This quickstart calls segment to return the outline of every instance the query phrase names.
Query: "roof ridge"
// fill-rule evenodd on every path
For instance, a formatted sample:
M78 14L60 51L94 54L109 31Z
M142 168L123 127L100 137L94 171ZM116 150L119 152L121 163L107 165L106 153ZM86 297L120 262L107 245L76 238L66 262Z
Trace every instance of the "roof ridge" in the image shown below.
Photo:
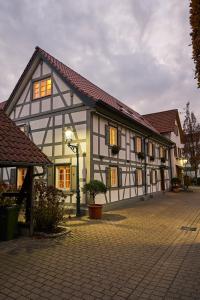
M140 114L124 103L118 99L108 93L74 70L38 46L36 48L36 52L38 52L51 64L52 64L57 71L73 86L80 92L91 98L95 101L101 100L102 101L118 111L124 114L130 118L151 130L157 133L159 133L155 127L149 122Z
M89 82L97 88L108 95L109 96L116 100L118 103L124 105L122 106L127 106L127 108L128 108L134 111L134 110L125 104L121 101L107 92L103 90L104 89L100 87L96 84L87 79L87 78L71 68L60 60L51 55L51 54L38 46L36 46L35 49L43 52L44 53L48 54L50 56L54 59L56 60L65 67L69 69L74 73L75 73L79 76L83 78L85 80Z
M156 114L168 112L172 111L177 112L178 112L178 109L169 109L171 110L167 110L155 112L141 115L144 116L146 116Z

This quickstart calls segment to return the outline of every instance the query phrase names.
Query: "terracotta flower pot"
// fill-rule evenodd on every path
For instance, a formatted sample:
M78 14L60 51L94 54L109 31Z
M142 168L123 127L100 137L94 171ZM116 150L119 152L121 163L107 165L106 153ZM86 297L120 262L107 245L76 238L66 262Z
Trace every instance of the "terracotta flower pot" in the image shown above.
M90 204L89 206L88 204L89 212L89 217L92 219L101 219L102 215L102 209L103 205L99 204Z

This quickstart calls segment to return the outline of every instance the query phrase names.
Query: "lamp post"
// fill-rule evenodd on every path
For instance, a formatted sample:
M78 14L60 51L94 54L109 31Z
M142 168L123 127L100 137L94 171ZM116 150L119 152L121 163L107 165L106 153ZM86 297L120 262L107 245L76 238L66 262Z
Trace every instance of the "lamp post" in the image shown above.
M81 216L80 203L80 192L79 175L79 147L77 143L77 145L73 145L71 144L73 137L73 133L71 129L69 128L68 127L65 131L65 138L67 145L76 155L77 162L76 175L76 209L76 216L79 217Z

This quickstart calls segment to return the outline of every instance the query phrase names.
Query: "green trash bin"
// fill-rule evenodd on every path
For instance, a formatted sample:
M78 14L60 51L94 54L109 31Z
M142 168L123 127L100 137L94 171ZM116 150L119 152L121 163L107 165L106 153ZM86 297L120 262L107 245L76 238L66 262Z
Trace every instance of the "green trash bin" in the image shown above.
M17 205L13 206L15 205L11 206L0 207L0 241L7 241L12 239L16 237L17 235L17 231L18 219L19 209Z

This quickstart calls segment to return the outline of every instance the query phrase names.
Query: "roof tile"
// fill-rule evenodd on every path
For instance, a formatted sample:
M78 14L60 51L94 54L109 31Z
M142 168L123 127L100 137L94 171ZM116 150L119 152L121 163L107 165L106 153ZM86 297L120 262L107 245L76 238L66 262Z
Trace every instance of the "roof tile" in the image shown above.
M42 49L36 46L36 51L38 51L48 62L54 66L54 67L63 78L73 86L80 92L96 101L100 100L118 111L123 114L127 116L131 119L153 131L159 133L148 120L132 109L114 97L110 95L94 84L73 70L64 64Z
M171 110L154 113L144 115L144 118L149 122L161 133L166 133L173 132L174 130L176 117L177 117L178 110L176 109Z
M14 164L15 163L24 163L28 165L39 165L52 164L46 156L17 126L4 112L3 110L0 110L0 165L2 162L6 162Z

